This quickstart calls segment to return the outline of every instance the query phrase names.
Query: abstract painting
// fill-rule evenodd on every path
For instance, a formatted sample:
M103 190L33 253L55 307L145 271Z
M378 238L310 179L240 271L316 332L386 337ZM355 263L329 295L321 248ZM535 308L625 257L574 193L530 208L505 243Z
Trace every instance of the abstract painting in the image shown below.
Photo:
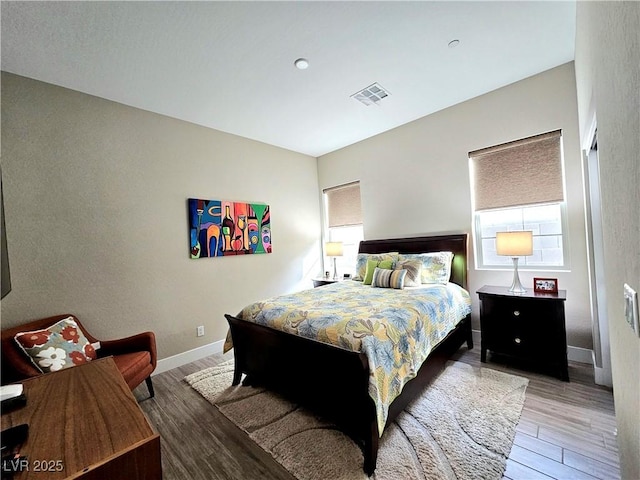
M271 240L270 214L269 206L265 204L248 203L214 200L188 199L190 234L190 250L191 258L199 258L238 255L266 253L271 253L272 249Z

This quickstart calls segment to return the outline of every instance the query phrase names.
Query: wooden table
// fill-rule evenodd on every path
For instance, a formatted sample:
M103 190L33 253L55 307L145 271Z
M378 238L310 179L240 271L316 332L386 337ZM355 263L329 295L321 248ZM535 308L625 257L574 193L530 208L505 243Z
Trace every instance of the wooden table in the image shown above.
M38 479L43 480L72 479L95 480L153 480L162 478L159 434L154 432L110 356L78 366L22 381L27 400L26 407L1 415L1 429L24 423L29 423L29 437L18 451L27 457L29 470L16 474L14 480Z

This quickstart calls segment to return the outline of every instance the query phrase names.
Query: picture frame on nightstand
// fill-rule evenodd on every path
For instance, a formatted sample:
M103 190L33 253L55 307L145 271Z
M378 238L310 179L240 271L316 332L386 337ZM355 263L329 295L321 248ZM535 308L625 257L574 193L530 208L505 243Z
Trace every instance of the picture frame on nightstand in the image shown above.
M539 278L537 277L533 279L534 292L539 293L558 293L558 283L557 279L553 278Z

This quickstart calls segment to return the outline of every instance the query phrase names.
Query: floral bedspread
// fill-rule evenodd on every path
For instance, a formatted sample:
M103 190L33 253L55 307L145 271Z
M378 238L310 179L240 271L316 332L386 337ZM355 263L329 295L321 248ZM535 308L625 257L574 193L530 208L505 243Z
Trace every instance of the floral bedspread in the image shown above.
M376 404L379 434L383 432L390 404L400 393L407 382L416 376L418 370L431 351L471 310L471 300L468 292L454 283L423 286L401 290L371 287L356 281L344 281L321 287L281 296L247 306L236 317L286 332L348 349L355 352L364 352L368 359L370 370L369 393ZM224 348L225 352L232 348L231 338L228 334Z

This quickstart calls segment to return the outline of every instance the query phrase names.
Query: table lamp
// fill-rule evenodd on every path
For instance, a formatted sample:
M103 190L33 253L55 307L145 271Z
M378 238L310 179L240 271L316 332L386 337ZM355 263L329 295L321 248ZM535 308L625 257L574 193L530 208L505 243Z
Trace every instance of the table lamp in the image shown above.
M333 275L333 279L336 280L338 279L336 263L336 257L343 255L343 242L326 242L325 245L325 252L328 257L333 257L334 270Z
M533 246L532 231L516 231L512 232L496 232L496 251L498 255L511 256L514 264L514 272L513 281L509 291L517 294L525 293L526 289L522 285L519 278L518 265L519 256L528 256L533 254Z

